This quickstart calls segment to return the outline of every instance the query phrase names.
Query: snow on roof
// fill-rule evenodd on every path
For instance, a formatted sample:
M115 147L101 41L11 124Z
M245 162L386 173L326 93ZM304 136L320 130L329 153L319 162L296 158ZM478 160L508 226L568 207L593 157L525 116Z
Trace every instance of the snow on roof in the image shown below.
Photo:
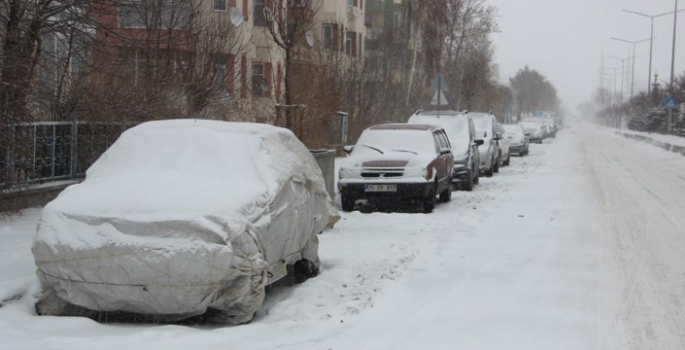
M376 125L369 128L369 130L412 130L423 131L434 130L440 127L430 125L410 124L383 124L381 125Z

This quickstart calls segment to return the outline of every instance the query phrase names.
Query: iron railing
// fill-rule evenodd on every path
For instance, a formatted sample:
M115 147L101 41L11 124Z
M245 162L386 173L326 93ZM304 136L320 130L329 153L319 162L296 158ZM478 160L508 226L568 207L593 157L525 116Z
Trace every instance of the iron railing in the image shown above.
M72 121L74 122L44 122L7 124L3 127L6 135L0 148L0 188L7 190L17 187L52 181L73 179L82 177L87 169L95 162L120 135L127 127L121 124L84 122Z

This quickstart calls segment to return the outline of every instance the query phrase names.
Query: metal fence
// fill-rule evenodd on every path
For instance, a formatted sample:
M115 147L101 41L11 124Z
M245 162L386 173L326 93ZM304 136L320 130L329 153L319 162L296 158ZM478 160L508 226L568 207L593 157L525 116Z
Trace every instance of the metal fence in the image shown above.
M4 131L7 135L0 148L0 188L9 189L38 183L82 177L87 169L121 134L127 127L121 124L80 122L49 122L21 123L5 126Z

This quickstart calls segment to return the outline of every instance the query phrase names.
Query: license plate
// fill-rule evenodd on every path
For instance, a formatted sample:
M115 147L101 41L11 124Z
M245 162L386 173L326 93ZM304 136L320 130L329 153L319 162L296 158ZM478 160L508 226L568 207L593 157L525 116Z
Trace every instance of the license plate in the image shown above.
M365 187L365 191L368 192L397 192L397 185L383 185L367 184Z

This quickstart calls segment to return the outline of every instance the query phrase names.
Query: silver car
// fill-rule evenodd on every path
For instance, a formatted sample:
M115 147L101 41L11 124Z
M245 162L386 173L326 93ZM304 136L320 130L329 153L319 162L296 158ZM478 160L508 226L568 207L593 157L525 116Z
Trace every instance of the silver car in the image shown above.
M491 114L479 113L471 113L470 115L473 119L476 130L476 137L484 141L483 145L479 147L480 157L480 169L481 173L488 177L492 177L494 173L499 172L500 153L499 146L499 137L497 136L496 127L497 122L495 116Z

